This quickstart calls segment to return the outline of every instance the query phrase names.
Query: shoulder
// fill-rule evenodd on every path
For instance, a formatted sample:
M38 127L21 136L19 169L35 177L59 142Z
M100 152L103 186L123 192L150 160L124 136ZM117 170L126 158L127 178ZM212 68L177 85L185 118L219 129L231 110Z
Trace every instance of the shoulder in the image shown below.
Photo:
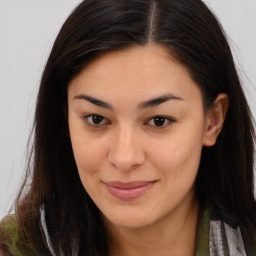
M30 246L28 241L26 241L24 234L18 229L17 220L15 215L7 215L0 223L0 251L1 255L6 256L20 256L35 255L34 252L33 248Z
M256 237L253 239L245 239L244 235L241 231L239 226L235 225L231 222L227 222L220 218L212 208L210 209L208 208L203 211L199 217L198 229L197 231L196 256L215 255L223 255L223 252L227 252L227 255L237 255L256 256ZM248 241L252 241L249 243Z
M228 255L237 255L256 256L256 239L251 236L245 235L244 230L240 228L239 223L225 219L225 220L221 218L217 211L211 209L210 214L210 223L209 227L210 239L209 238L211 255L216 255L212 252L228 252Z
M13 245L17 239L18 234L17 229L16 219L15 215L7 215L0 223L0 252L4 255L14 255L11 253Z
M244 240L245 246L246 246L247 256L256 256L256 234L255 232L254 239L252 239L252 243L251 241L249 244L247 240Z

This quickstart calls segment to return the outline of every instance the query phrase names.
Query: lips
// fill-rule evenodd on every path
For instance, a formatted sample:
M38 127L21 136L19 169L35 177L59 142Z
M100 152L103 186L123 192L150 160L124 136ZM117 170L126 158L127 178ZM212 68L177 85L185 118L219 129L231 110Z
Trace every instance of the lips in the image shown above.
M125 201L134 200L140 197L146 192L154 185L156 181L136 181L134 182L125 183L119 182L108 182L104 183L111 194L117 199Z

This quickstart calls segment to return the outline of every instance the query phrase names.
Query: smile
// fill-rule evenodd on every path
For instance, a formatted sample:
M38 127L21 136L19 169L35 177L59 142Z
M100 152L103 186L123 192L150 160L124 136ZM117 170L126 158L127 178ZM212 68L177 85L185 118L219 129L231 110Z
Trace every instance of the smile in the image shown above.
M111 194L116 198L120 200L127 201L136 199L143 195L146 192L157 182L155 181L149 181L151 182L145 181L137 181L135 182L126 183L118 182L110 182L104 183Z

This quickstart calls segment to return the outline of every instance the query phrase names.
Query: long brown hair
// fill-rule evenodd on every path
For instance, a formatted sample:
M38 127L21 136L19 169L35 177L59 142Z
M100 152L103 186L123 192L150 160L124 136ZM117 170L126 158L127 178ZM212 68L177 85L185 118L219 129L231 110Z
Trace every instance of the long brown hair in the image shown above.
M40 230L40 207L44 205L50 238L55 251L60 255L60 250L66 255L70 255L74 242L80 245L80 254L93 256L100 255L107 255L107 245L105 232L100 220L97 208L87 194L80 181L67 131L67 84L86 65L105 52L121 50L136 45L143 45L154 43L166 46L172 56L185 66L202 92L205 110L209 109L219 93L228 93L230 103L224 126L214 147L203 148L202 157L196 184L196 191L201 207L209 203L220 213L222 218L239 224L244 234L248 237L254 233L256 228L256 205L253 193L253 159L254 149L253 142L255 138L250 112L239 79L228 43L222 28L218 21L203 2L198 0L84 0L70 15L59 32L44 70L37 100L34 125L34 141L30 166L26 177L33 176L28 192L23 193L25 186L22 187L16 202L16 213L19 227L42 255L49 255L49 248L37 234Z

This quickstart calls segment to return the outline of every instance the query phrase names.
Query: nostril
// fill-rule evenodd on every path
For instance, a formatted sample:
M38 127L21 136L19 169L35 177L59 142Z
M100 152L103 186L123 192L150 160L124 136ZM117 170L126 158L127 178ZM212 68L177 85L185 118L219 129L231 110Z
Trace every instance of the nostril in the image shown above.
M143 164L145 160L145 156L143 150L134 148L128 150L123 148L119 150L119 149L112 150L109 154L109 155L108 159L111 165L112 165L119 170L127 171L128 170L132 170Z
M111 165L113 165L116 169L125 171L134 169L145 162L145 156L144 151L142 146L137 139L138 137L134 129L130 125L125 125L116 130L116 133L113 133L112 141L110 145L110 149L108 159Z

